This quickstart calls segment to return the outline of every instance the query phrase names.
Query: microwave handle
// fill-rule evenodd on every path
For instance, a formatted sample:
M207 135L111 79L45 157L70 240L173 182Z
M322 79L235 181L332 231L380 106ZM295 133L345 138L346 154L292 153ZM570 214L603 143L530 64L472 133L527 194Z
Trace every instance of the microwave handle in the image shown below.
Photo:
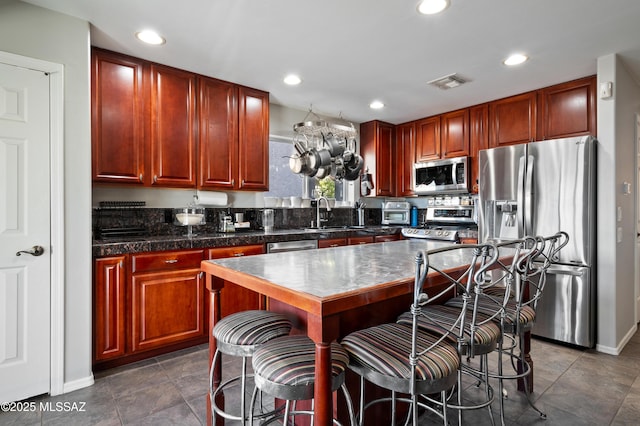
M458 170L456 170L459 165L457 162L453 162L453 166L451 169L452 172L451 181L455 186L458 182L456 180L457 173L455 172Z

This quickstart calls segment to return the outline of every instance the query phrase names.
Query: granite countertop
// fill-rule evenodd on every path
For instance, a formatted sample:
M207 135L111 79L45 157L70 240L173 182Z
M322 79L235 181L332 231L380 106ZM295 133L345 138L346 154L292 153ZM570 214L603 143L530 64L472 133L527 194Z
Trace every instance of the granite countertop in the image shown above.
M332 238L342 238L360 236L383 235L400 233L401 226L368 226L364 228L338 227L315 230L301 229L282 229L267 233L263 231L240 231L232 233L209 233L190 237L173 235L137 237L126 237L103 239L94 239L92 246L92 257L100 257L132 253L200 248L209 248L246 245L299 240L316 240Z
M449 246L451 243L423 240L402 240L378 244L345 246L319 250L287 252L236 258L228 258L204 261L233 272L254 277L264 282L269 282L293 291L305 293L314 297L325 298L362 290L370 287L402 281L410 281L414 279L416 253L421 250L428 250ZM441 269L450 270L470 263L472 258L472 250L454 250L434 255L430 261Z

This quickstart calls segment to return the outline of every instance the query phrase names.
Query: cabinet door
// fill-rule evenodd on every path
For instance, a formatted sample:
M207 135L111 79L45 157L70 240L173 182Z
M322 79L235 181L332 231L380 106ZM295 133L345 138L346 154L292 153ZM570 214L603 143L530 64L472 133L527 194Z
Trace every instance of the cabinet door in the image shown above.
M238 157L239 171L239 180L236 184L237 189L252 190L268 190L269 152L269 94L261 91L244 87L239 87L238 91L239 149Z
M371 196L393 196L395 183L394 175L395 171L393 150L394 144L394 125L378 121L372 121L361 124L360 128L361 136L361 154L364 160L364 166L363 171L367 170L372 175L374 188Z
M415 123L413 122L396 126L395 150L394 150L397 160L395 161L396 169L396 181L395 196L408 196L413 195L413 168L415 156Z
M143 61L97 49L92 49L91 99L92 105L92 176L94 181L99 182L142 184L145 177L145 126L146 118L144 81L145 77Z
M135 352L160 347L187 340L206 336L206 331L204 310L205 304L205 281L199 268L193 269L137 274L133 274L131 291L132 351Z
M151 75L151 157L152 185L171 187L196 187L196 142L195 137L196 115L196 78L195 74L155 64L151 64Z
M470 152L469 141L469 109L462 109L441 115L441 152L442 158L450 158L464 156L468 156Z
M537 115L536 102L536 92L530 92L492 102L489 105L490 134L489 137L490 147L494 147L511 145L531 142L536 140L536 119Z
M470 148L470 188L472 193L478 193L478 182L479 152L480 150L489 148L488 137L488 104L483 104L481 105L470 108Z
M121 356L125 354L126 330L126 312L125 308L126 298L126 291L125 256L117 256L113 257L96 259L94 265L94 289L93 293L94 303L93 315L94 331L94 361L104 360Z
M539 97L539 106L540 110L538 131L540 140L587 135L596 135L596 77L594 76L549 87L541 90Z
M224 317L231 314L245 310L261 309L261 294L226 281L220 293L221 316ZM264 244L255 245L215 248L209 249L208 259L217 259L231 257L237 257L261 254L265 253Z
M440 116L436 116L420 120L416 122L416 162L423 162L440 158L441 154L441 134L440 136L441 123Z
M209 78L200 77L198 81L199 91L199 175L198 188L210 188L233 189L235 184L238 173L238 119L237 88L234 84Z

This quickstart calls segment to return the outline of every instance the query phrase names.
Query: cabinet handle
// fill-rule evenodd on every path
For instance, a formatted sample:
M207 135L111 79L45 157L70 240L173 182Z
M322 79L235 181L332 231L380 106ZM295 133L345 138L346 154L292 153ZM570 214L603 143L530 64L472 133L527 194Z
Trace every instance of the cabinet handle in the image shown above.
M178 262L178 260L176 259L168 259L170 260L165 260L165 263L168 264L174 264Z
M239 253L234 253L233 256L237 257L241 257L245 255L245 253L241 252Z
M154 183L157 183L158 178L157 175L154 175L153 180Z
M143 182L143 176L142 172L139 176L139 181L142 182Z
M122 268L123 268L124 264L124 263L121 259L119 262L119 267Z
M235 186L235 180L233 177L231 181L232 186Z
M241 181L241 186L244 187L245 185L245 181L243 178Z
M338 244L331 244L330 247L334 248L332 247L337 247L340 245Z
M361 242L357 243L362 245L363 244L369 244L366 242Z

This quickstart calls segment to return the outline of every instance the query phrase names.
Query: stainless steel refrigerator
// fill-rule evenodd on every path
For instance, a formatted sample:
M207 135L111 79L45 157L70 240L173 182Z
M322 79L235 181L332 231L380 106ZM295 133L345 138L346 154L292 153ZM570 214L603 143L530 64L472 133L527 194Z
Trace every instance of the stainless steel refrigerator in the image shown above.
M596 292L595 253L596 196L595 191L596 166L595 157L596 140L590 136L551 140L484 150L479 152L479 179L478 218L479 240L483 242L492 239L501 241L519 238L528 235L548 236L560 231L566 231L570 238L569 244L561 251L558 263L549 268L543 296L539 302L533 334L555 340L585 347L593 347L595 343L595 296Z

